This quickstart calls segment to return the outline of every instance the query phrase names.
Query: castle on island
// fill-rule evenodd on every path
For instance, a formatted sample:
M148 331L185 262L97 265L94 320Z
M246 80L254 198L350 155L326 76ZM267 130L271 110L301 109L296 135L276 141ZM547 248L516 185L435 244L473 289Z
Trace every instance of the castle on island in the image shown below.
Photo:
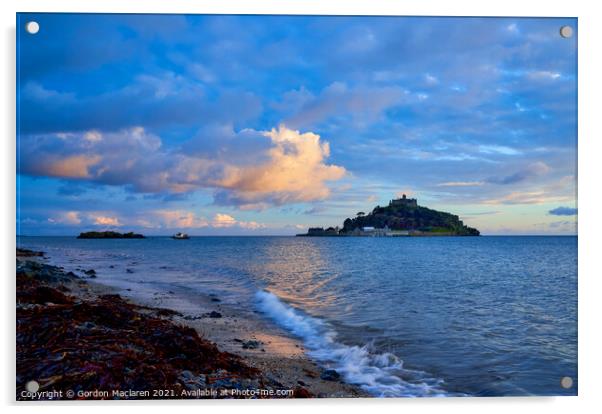
M338 226L326 228L319 227L309 228L306 236L337 236L344 235L348 236L379 237L390 237L409 236L411 231L405 230L391 230L388 225L382 227L366 226L360 226L355 228L349 232L343 232ZM401 198L390 200L389 207L393 208L400 207L418 207L417 199L413 198L407 198L406 194L403 194Z
M389 202L389 206L392 207L403 206L412 207L416 207L418 206L417 201L417 199L413 198L407 198L405 194L404 195L403 193L402 198L394 199Z
M365 213L361 211L357 213L355 217L346 218L343 223L343 227L312 227L304 234L299 234L296 236L311 236L315 237L326 236L398 237L403 236L477 236L481 233L476 229L466 226L458 216L447 212L433 210L419 205L416 198L409 198L403 193L402 197L390 200L388 206L376 206L371 212Z

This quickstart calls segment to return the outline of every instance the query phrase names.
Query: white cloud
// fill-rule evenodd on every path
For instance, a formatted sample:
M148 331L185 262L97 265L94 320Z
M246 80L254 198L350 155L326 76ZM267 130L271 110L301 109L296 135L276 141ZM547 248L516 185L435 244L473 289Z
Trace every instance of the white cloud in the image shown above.
M542 70L540 71L533 71L528 73L527 75L530 79L535 80L555 80L561 78L562 75L558 72Z
M507 146L495 145L479 145L478 151L485 154L490 154L513 155L517 155L522 153L516 149Z
M435 85L439 83L439 82L438 78L432 75L427 73L426 75L425 73L425 80L428 85Z

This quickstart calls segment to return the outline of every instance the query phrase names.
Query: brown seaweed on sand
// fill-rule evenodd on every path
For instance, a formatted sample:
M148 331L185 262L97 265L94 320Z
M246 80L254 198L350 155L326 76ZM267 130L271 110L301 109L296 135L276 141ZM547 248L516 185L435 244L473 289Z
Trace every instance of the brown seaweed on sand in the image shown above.
M18 400L28 381L35 380L40 384L40 390L71 390L75 392L82 390L105 390L110 393L114 390L174 390L155 398L183 398L182 391L203 388L225 388L232 389L271 388L276 385L267 380L258 369L248 366L239 356L218 350L216 345L200 337L194 329L179 325L162 317L166 311L135 305L122 299L119 295L103 295L89 299L84 299L60 291L57 285L37 278L36 264L33 270L22 262L17 271L17 396ZM306 397L311 395L304 388L295 389L294 397ZM59 281L66 274L58 268L53 268Z

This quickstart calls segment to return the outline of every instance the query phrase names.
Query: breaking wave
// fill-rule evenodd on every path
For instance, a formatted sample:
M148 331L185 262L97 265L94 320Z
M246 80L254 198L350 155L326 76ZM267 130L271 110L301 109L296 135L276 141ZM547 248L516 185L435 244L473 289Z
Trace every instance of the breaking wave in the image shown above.
M324 322L308 315L286 304L275 295L266 291L260 291L255 294L259 309L278 324L303 340L304 344L308 351L308 355L327 367L336 370L345 382L357 385L372 395L382 397L398 397L447 396L451 395L442 388L443 380L430 377L424 372L405 369L402 360L390 353L374 353L372 344L367 344L363 346L349 346L336 341L336 333Z

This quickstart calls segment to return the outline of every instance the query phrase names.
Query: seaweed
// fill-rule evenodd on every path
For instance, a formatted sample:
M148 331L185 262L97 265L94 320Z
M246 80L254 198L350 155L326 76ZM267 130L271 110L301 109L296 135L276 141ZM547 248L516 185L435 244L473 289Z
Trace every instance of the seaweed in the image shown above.
M201 387L214 388L226 387L239 389L274 386L258 369L248 365L237 355L220 351L215 344L199 336L196 330L161 317L177 315L164 309L154 309L153 313L148 312L149 308L133 304L116 295L101 295L91 299L84 299L61 291L62 284L52 285L37 277L38 266L33 270L26 266L17 275L17 355L17 400L29 380L37 380L41 390L71 390L75 392L92 390L106 391L121 390L173 390L171 394L151 395L143 398L182 398L182 391ZM311 394L306 390L297 387L292 395L303 398ZM61 279L64 273L61 269L50 266L45 270L57 273L55 279ZM101 393L97 398L123 398Z

